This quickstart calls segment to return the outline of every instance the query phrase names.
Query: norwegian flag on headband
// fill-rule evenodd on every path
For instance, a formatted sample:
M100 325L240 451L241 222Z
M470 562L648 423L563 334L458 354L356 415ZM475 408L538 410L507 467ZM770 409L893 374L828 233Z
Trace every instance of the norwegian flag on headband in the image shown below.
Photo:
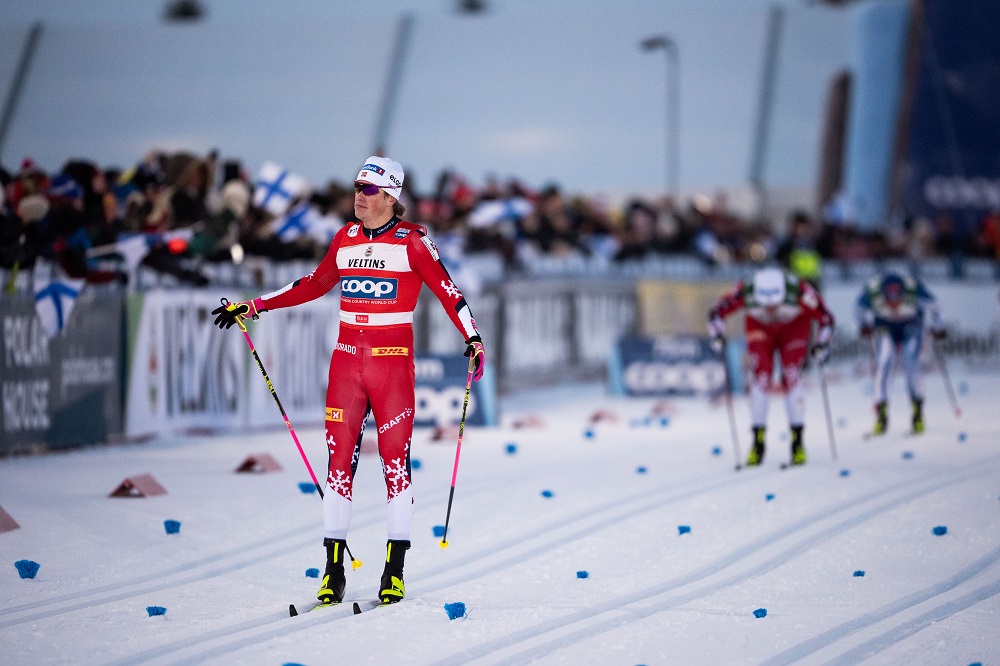
M308 184L305 179L292 173L275 163L265 162L261 167L255 186L253 198L254 205L264 209L274 215L279 216L285 213L294 199L307 191Z

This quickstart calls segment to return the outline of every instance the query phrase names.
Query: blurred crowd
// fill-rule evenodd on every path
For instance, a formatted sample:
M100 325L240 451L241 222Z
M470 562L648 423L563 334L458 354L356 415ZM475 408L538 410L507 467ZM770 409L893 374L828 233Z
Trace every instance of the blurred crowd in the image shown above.
M40 258L59 265L69 276L94 282L126 282L139 263L199 287L209 282L200 268L207 262L242 262L250 255L276 260L321 259L337 229L354 220L352 182L331 181L324 186L304 186L275 206L269 195L274 189L251 174L238 158L222 160L215 151L209 154L151 152L129 168L103 167L82 158L68 161L57 173L47 173L26 157L15 171L0 168L0 269L29 270ZM752 220L731 211L722 196L680 202L667 197L633 199L614 207L599 199L567 195L557 183L535 191L514 179L502 183L494 177L477 186L455 172L441 172L428 188L418 190L419 174L407 173L401 202L407 207L407 219L426 226L438 243L464 254L495 253L508 270L516 272L540 257L599 257L611 262L628 262L658 255L691 255L710 265L778 261L806 277L817 275L822 260L850 262L869 259L983 256L1000 261L1000 210L986 215L972 224L957 224L946 211L933 218L913 218L877 231L864 231L832 206L817 216L801 210L782 220Z

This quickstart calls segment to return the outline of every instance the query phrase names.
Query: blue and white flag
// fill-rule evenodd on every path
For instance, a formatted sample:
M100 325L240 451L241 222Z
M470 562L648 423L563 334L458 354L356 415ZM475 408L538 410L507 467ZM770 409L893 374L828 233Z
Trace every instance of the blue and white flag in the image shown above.
M513 197L507 199L486 201L478 204L469 216L469 227L474 228L486 227L503 222L521 219L531 214L534 208L530 201L522 197Z
M277 221L275 235L283 242L287 243L305 235L310 235L319 215L308 202L301 202L289 210L285 216Z
M290 172L277 164L270 162L265 162L261 167L259 175L254 187L253 201L255 206L262 208L276 216L283 215L288 209L292 201L307 190L308 184L305 179Z
M62 275L57 269L53 268L50 277L38 281L35 285L35 298L36 312L43 326L49 337L53 337L61 333L65 328L78 296L85 283L85 279L72 279Z

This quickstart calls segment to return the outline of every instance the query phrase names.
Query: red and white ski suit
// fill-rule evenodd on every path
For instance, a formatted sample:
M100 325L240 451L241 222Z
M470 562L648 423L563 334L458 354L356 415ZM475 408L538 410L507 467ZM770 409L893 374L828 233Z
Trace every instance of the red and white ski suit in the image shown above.
M755 300L752 282L739 282L734 290L721 297L710 311L710 318L722 319L741 308L745 310L745 329L751 378L749 383L752 427L766 427L768 395L773 373L775 351L779 355L781 362L781 388L785 394L788 417L790 426L801 426L804 419L804 402L800 380L801 370L806 360L811 332L811 322L816 321L819 326L817 342L828 343L834 326L834 318L815 289L808 282L788 275L784 301L776 306L763 306Z
M409 540L413 499L411 483L410 450L415 404L415 380L412 320L422 284L426 284L442 304L456 327L466 340L478 334L471 311L440 260L439 252L423 227L395 218L374 231L354 222L337 232L324 259L311 274L261 298L258 306L263 311L294 306L320 297L339 285L341 290L339 338L330 363L325 422L329 464L324 501L324 533L327 538L346 539L351 517L352 491L365 420L370 409L374 417L388 500L388 539Z

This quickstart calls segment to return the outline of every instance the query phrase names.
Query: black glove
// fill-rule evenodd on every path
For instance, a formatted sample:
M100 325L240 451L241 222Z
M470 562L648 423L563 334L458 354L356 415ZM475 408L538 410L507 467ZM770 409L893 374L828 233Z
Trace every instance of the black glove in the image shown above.
M935 328L930 331L932 335L935 340L942 340L947 337L947 333L946 329L942 328Z
M252 302L244 302L230 303L225 300L221 306L212 311L211 315L217 315L214 324L221 329L229 329L234 325L239 323L249 316L254 319L258 319L257 309Z
M820 366L824 365L828 359L830 352L828 343L816 343L810 351L812 359Z
M867 325L862 325L859 329L859 336L863 338L869 337L873 334L874 330L873 326Z
M485 353L481 338L478 334L470 338L466 341L467 345L467 349L464 354L465 357L470 357L474 359L474 364L473 379L478 382L483 374L483 370L485 363Z

